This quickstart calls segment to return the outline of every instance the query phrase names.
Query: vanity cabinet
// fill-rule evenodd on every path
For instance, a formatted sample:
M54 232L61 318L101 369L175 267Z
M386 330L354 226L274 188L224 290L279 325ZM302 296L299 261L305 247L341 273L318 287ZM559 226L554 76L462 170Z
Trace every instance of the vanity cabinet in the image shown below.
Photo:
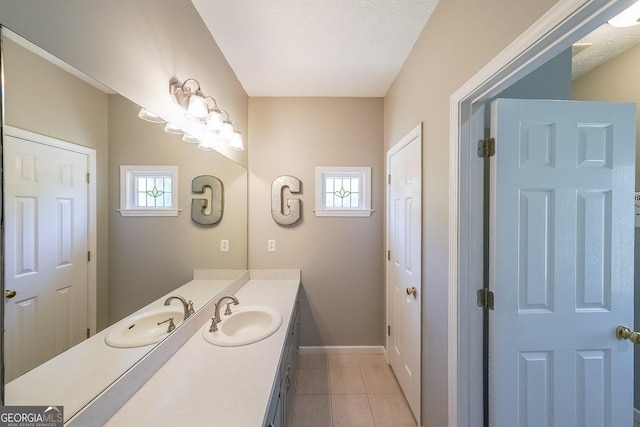
M296 302L287 334L278 369L267 412L267 416L264 427L288 427L291 422L293 407L293 399L295 387L297 363L297 358L299 343L299 317L298 302Z

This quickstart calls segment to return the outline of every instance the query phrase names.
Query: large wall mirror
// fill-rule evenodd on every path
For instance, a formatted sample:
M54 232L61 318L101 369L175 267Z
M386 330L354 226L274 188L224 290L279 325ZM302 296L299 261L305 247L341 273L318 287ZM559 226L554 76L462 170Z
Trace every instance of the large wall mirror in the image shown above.
M243 270L247 268L247 172L245 168L215 151L203 151L181 140L180 136L165 132L163 125L144 121L138 117L139 107L124 97L84 77L11 31L2 28L2 61L4 69L4 89L3 161L21 169L19 173L26 177L34 174L28 151L23 150L28 139L49 138L78 146L95 156L95 175L88 178L95 188L95 199L85 201L95 204L95 229L86 231L91 254L85 254L89 270L79 273L87 278L89 288L84 299L88 316L81 329L92 336L192 279L193 269ZM3 292L5 296L4 323L7 334L24 341L34 340L29 331L44 327L38 314L29 310L53 310L48 305L39 302L31 309L15 310L16 304L27 305L15 276L41 277L47 250L35 243L24 243L25 236L33 242L44 240L64 247L62 252L70 253L76 241L63 242L41 226L27 224L35 198L21 194L21 183L6 178L3 185L5 217L12 225L5 230L5 263ZM168 165L178 167L179 215L172 217L124 217L120 215L120 165ZM213 226L202 226L191 220L191 199L207 197L191 192L191 180L200 175L213 175L222 181L224 188L224 211L221 221ZM14 361L22 355L4 358L5 402L11 404L11 383L38 366L64 353L68 347L84 341L87 335L67 332L66 345L52 339L29 343L31 361L27 367L16 367ZM84 386L78 385L79 396L75 396L72 402L32 402L39 405L63 404L66 420L95 397L95 391L83 392ZM80 221L91 222L91 218L73 217L67 202L73 198L64 196L53 214L70 217L69 224L76 226ZM101 387L106 387L130 367L126 365L104 368L113 372ZM17 348L5 339L4 356ZM154 346L148 346L137 350L136 361ZM75 160L63 156L61 162L72 165ZM228 241L228 250L221 251L221 240ZM47 192L46 184L54 178L41 178L45 185L41 191ZM19 198L19 203L9 203L9 198ZM42 378L47 387L56 387ZM94 363L75 360L71 363ZM75 239L80 232L71 232ZM73 170L73 165L62 170ZM66 179L75 179L71 173Z

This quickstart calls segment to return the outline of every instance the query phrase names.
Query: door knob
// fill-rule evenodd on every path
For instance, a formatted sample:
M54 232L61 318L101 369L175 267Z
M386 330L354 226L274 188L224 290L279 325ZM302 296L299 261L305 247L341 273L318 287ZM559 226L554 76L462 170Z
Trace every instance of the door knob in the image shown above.
M5 298L10 299L16 296L17 292L14 290L5 290Z
M633 331L629 328L625 326L618 326L616 329L616 335L618 339L623 340L628 340L635 344L640 344L640 333Z
M415 287L410 287L412 288L406 288L406 291L407 295L413 295L414 298L417 297L417 291Z

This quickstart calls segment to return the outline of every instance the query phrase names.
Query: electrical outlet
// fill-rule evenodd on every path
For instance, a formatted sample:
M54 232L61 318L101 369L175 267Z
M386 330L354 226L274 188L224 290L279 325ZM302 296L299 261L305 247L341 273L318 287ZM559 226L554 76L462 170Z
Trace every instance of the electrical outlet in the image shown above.
M224 252L228 252L229 250L229 240L224 239L220 241L220 251Z
M275 240L271 239L267 241L269 242L268 243L267 247L268 251L276 251L276 244Z

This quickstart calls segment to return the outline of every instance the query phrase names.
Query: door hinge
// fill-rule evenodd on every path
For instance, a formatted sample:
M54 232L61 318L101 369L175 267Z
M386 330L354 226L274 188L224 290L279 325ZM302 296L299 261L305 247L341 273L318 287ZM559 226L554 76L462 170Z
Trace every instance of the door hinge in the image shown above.
M391 327L389 324L387 327L387 333L389 337L391 334Z
M487 158L492 157L495 153L495 138L490 138L484 139L478 141L478 148L477 146L478 157L483 158Z
M485 308L490 310L494 310L494 293L487 288L477 289L477 303L478 307Z
M92 252L88 251L87 256L87 262L90 262L91 260L91 253Z
M391 258L390 255L390 250L388 250L387 253L387 259L389 262Z
M90 338L90 330L91 329L87 328L86 333L86 338Z
M88 173L86 174L87 184L90 184L90 173Z
M389 173L388 178L388 185L392 184L391 183L391 176Z

